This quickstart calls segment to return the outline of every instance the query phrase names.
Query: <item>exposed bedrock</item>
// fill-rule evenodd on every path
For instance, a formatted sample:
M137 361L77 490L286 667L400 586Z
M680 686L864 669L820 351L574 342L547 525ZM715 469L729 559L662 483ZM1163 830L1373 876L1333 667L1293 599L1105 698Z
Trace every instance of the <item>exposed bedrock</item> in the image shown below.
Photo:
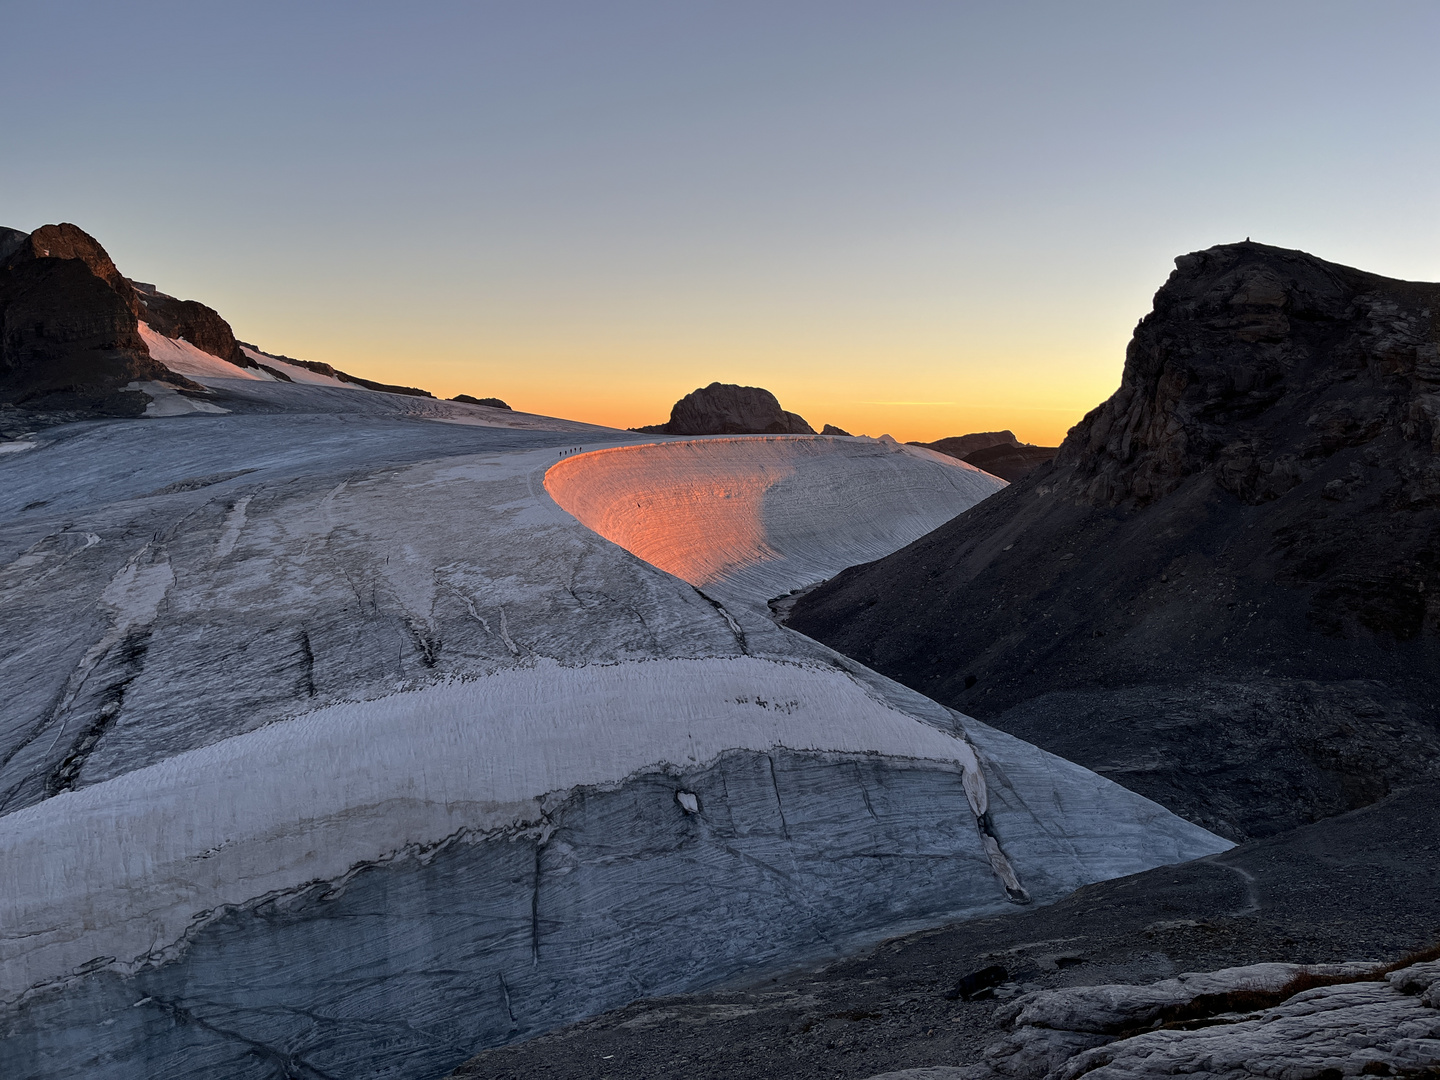
M143 394L123 389L132 381L173 379L168 370L151 358L137 328L138 297L96 240L71 224L45 226L28 234L6 229L0 239L0 401L30 408L108 415L140 415L149 401Z
M1440 287L1381 278L1298 253L1245 242L1183 256L1134 334L1119 391L1072 430L1054 461L889 558L847 571L798 601L790 625L931 696L1099 771L1232 838L1263 835L1367 803L1440 767Z
M816 434L800 415L783 410L773 393L762 388L714 382L687 395L674 404L668 423L635 429L645 433L684 435L768 434Z
M477 398L468 394L459 394L450 400L464 403L485 406L510 411L511 407L501 399L494 397Z
M154 330L172 339L183 339L204 352L242 367L256 368L256 363L245 355L237 341L228 322L213 309L195 300L180 300L159 292L154 287L144 283L130 282L136 291L142 319Z
M938 1080L1075 1080L1083 1075L1101 1080L1140 1080L1153 1076L1182 1075L1208 1080L1255 1076L1289 1077L1434 1076L1440 1068L1440 964L1435 960L1387 965L1359 963L1308 965L1261 963L1212 972L1188 973L1147 986L1102 985L1029 993L999 1009L995 1019L1014 1028L1009 1035L985 1049L982 1063L967 1068L934 1070ZM915 1073L900 1072L893 1080L918 1080Z

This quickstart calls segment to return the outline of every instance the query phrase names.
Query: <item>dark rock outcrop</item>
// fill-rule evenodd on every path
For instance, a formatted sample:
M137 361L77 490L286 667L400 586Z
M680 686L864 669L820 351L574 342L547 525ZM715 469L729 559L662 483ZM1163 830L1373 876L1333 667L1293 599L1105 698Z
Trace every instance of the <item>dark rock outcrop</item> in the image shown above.
M341 381L360 386L373 391L419 397L433 398L434 394L423 389L413 387L383 383L358 377L336 369L332 369L334 376Z
M774 395L766 389L714 382L687 395L675 404L668 423L632 429L644 433L683 435L766 434L815 434L814 430L797 414L783 410Z
M47 225L28 234L6 229L0 238L0 401L32 409L107 415L139 415L149 400L142 394L122 389L135 380L163 380L195 390L203 389L175 375L152 358L138 330L139 297L98 242L72 224Z
M837 426L826 423L821 431L821 435L840 436L850 437L851 433Z
M281 354L266 354L271 357L286 364L304 368L313 372L374 391L411 396L433 398L433 393L419 388L381 383L351 375L334 367L328 363L298 359ZM257 362L256 366L285 381L293 381L290 377L279 370ZM249 343L238 343L259 353L258 347Z
M1121 388L1072 430L1053 461L893 556L846 572L797 601L790 625L948 704L1105 774L1209 828L1236 838L1268 834L1363 805L1440 768L1440 286L1390 280L1289 251L1246 242L1183 256L1129 345Z
M465 403L479 405L511 411L511 407L502 400L494 397L478 398L465 394L459 394L450 400Z
M183 339L203 351L241 367L258 368L258 364L245 355L228 322L212 308L194 300L180 300L158 291L152 284L130 281L141 307L140 318L157 332L173 339Z

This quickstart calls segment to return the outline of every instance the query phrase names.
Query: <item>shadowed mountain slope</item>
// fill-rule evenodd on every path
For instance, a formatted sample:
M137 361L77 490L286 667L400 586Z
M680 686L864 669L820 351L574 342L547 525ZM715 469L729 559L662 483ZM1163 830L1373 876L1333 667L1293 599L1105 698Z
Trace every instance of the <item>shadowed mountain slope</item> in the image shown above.
M1021 443L1010 430L996 432L982 432L944 438L931 443L913 442L909 445L926 447L964 461L1009 482L1015 482L1039 466L1053 459L1057 451L1056 447L1040 447Z
M1246 242L1183 256L1133 336L1120 389L1072 430L1054 461L892 556L845 572L796 603L790 625L957 709L1086 765L1231 838L1265 835L1362 805L1437 769L1440 758L1440 351L1436 351L1440 286L1387 279L1289 251Z

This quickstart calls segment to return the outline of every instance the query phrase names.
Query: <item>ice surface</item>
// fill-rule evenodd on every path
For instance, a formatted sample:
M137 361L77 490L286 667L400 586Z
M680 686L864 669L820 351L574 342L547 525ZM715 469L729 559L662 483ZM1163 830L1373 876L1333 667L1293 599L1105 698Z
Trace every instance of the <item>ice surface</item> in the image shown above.
M0 908L7 945L0 990L9 998L30 986L57 978L96 956L143 957L180 940L197 915L315 881L340 879L354 866L464 831L480 835L541 823L543 796L584 786L613 786L642 771L708 767L727 751L784 749L831 754L874 754L944 763L958 773L977 773L975 753L963 739L935 729L875 699L842 671L750 658L663 660L567 669L551 661L478 679L390 695L377 701L336 705L202 748L41 803L5 818L0 857L16 884ZM111 588L130 619L146 619L173 578L165 567L124 573Z
M1004 482L953 458L897 444L854 438L775 436L712 438L612 448L564 459L546 473L546 491L583 523L647 561L703 589L722 584L762 600L827 578L843 568L885 556L928 532L1004 486Z
M675 992L939 921L1009 909L1005 875L1039 901L1086 883L1224 849L1228 844L1098 776L953 713L766 619L760 598L953 512L981 474L864 440L730 440L699 450L550 418L344 388L203 376L227 414L55 427L35 450L0 461L0 835L6 873L0 891L0 1074L38 1077L435 1076L476 1050L649 994ZM696 466L724 489L726 467L760 482L746 497L763 543L728 547L707 595L583 526L545 491L556 466L582 496L584 471L609 458L626 465L606 497L694 483ZM586 459L563 453L579 445L645 447ZM859 511L840 513L821 494L858 498Z

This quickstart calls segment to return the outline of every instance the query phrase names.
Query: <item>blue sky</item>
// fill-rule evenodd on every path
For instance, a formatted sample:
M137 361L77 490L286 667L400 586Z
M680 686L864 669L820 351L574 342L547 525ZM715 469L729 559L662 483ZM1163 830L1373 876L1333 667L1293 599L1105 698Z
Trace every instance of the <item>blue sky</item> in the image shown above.
M1432 3L656 3L286 4L0 3L0 102L6 150L0 157L0 223L22 228L67 219L96 235L127 274L218 307L242 337L270 349L449 394L497 394L526 409L625 425L661 420L676 397L712 379L764 384L813 422L919 439L998 425L1049 442L1117 385L1125 342L1178 253L1248 236L1394 276L1440 280L1440 6Z

